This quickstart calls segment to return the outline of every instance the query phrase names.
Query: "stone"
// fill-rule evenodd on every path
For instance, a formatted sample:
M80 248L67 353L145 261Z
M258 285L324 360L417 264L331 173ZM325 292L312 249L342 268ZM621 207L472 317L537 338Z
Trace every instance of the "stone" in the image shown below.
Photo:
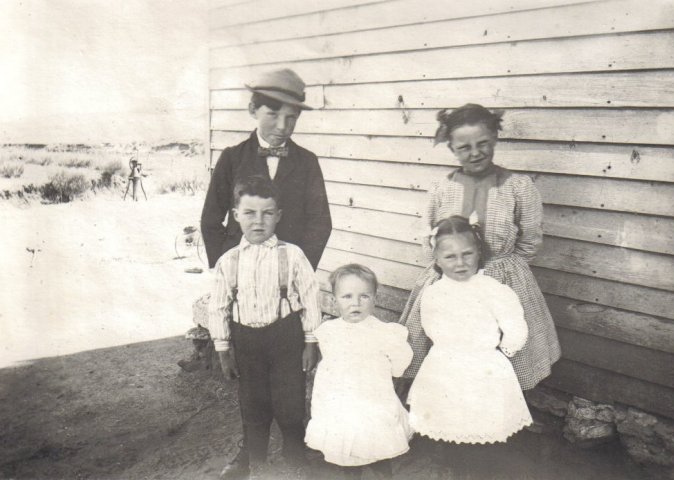
M626 413L616 416L617 429L621 442L633 459L641 464L654 464L667 467L674 467L674 420L662 418L633 408L627 408Z
M539 411L546 412L558 417L565 417L567 413L568 409L569 396L562 392L547 388L539 385L535 388L526 392L525 396L528 404Z
M591 447L614 440L617 434L616 427L614 423L615 415L613 406L605 404L600 404L578 397L573 397L572 401L568 405L568 410L566 418L566 423L563 430L564 436L569 441L582 447Z

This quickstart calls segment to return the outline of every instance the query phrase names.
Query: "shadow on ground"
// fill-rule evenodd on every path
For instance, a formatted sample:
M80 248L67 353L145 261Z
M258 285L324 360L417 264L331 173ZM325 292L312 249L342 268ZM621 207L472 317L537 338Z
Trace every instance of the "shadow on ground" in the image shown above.
M190 353L190 344L182 338L170 338L40 360L0 370L0 477L22 479L216 479L228 456L232 456L241 433L235 385L223 383L217 374L204 370L191 373L182 372L175 363ZM427 442L414 441L412 452L394 461L395 479L532 479L573 480L605 478L626 480L646 478L645 473L625 456L619 445L609 445L590 451L578 450L563 440L558 430L552 428L545 434L520 433L504 446L489 449L489 453L457 453L467 468L462 472L438 464L434 449ZM312 478L334 479L334 471L324 466L318 454L312 454ZM271 462L278 462L278 432L273 432ZM447 455L458 455L449 448Z

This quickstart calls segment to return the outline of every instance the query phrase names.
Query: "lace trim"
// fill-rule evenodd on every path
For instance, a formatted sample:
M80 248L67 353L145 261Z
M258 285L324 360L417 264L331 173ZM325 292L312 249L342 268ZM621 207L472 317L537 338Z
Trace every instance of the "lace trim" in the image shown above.
M448 435L440 430L434 430L422 433L423 432L417 432L420 434L436 441L442 441L452 443L487 444L504 443L512 436L528 426L533 425L533 420L530 416L527 418L521 418L514 430L503 438L493 438L495 435L477 435L471 434L459 435L455 435L450 439L446 438Z
M508 358L512 358L517 352L516 351L512 351L505 347L501 346L500 345L500 349Z

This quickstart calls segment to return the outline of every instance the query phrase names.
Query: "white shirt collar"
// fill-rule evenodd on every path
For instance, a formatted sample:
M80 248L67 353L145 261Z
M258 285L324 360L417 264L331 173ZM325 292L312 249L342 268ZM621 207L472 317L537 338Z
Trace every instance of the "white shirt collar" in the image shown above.
M271 148L270 144L261 137L263 136L260 135L258 130L256 128L256 133L259 145L264 148ZM287 142L283 142L279 147L283 147L285 146Z
M274 233L272 236L260 244L257 244L264 246L272 248L278 244L278 239ZM241 249L254 245L247 240L243 234L239 245Z

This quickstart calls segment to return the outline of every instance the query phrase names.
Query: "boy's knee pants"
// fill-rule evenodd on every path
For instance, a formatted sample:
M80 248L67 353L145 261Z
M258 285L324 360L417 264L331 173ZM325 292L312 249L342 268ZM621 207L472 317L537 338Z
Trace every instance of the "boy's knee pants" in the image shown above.
M265 327L255 328L245 326L235 323L231 324L232 340L240 375L239 380L239 400L243 423L245 443L251 460L258 462L266 459L271 421L275 418L283 434L283 455L292 458L301 455L304 447L305 374L302 370L302 355L304 347L304 335L299 315L294 313Z

